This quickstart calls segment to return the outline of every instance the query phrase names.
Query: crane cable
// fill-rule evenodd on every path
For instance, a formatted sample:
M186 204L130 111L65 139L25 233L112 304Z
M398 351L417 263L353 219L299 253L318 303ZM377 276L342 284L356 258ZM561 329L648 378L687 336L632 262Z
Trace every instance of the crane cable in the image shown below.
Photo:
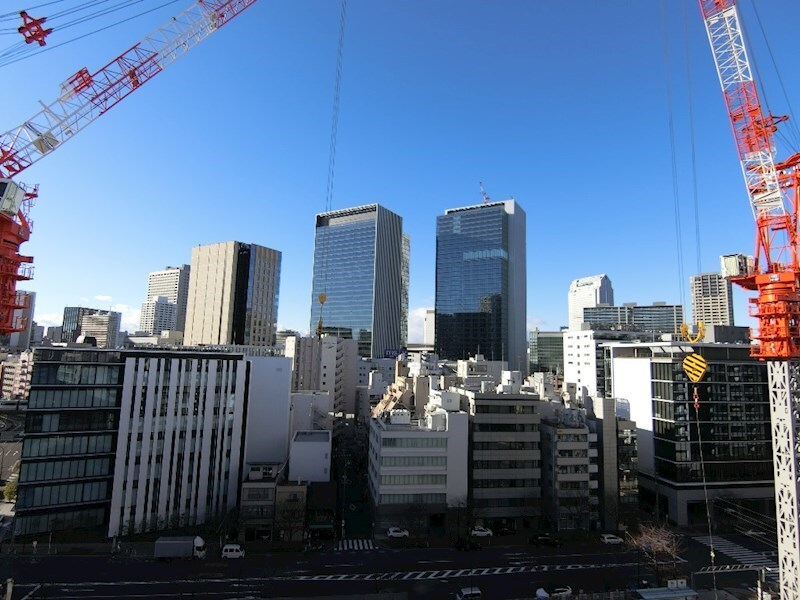
M13 45L4 52L0 54L0 67L7 66L33 57L37 55L66 45L120 25L175 3L180 0L167 0L167 1L153 8L149 9L86 33L60 43L55 45L40 48L32 52L24 53L27 46L23 41ZM136 0L132 4L142 0ZM127 5L121 8L127 8Z
M686 296L684 278L683 251L681 224L680 201L676 152L676 146L672 88L670 75L671 69L669 54L669 37L667 24L665 0L661 0L660 4L662 21L662 32L663 54L668 113L668 126L670 142L672 183L674 214L678 275L678 285L680 301L685 307Z
M784 97L790 117L794 114L790 99L788 94L776 60L767 36L755 2L751 2L752 10L754 14L770 58L771 63L776 75ZM795 151L800 147L800 128L795 120L790 118L784 127L776 131L776 135L784 140L789 148ZM751 62L756 73L757 80L759 83L759 91L770 114L769 103L767 99L766 91L761 84L763 80L754 56L751 56ZM743 33L748 47L752 48L746 28L746 22L742 22ZM794 139L790 140L781 130L788 127Z
M692 91L692 82L691 59L689 40L689 20L687 2L682 3L683 9L684 56L686 67L686 84L688 105L689 131L691 154L691 173L695 226L696 268L698 274L702 273L700 219L697 177L696 143L694 105Z
M325 213L329 213L332 208L334 190L336 155L340 106L340 95L343 64L345 34L346 28L347 0L341 0L339 23L339 31L332 110L331 131L329 150L329 158L325 202ZM322 236L322 251L321 251L323 279L322 291L317 297L320 307L316 335L321 338L323 328L323 316L324 306L327 299L328 267L328 238L331 232L325 231Z
M663 43L665 83L667 98L669 134L670 140L672 179L678 267L679 288L681 300L686 305L680 207L680 198L678 180L677 155L671 77L670 44L665 0L661 0L660 4L662 23L662 37ZM706 517L709 536L709 553L713 582L714 599L718 599L715 569L715 552L712 531L709 499L703 454L699 409L699 394L697 384L693 385L692 394L697 434L699 460L701 468L701 476L706 508ZM694 113L691 93L689 92L689 107L693 196L694 202L696 257L698 274L701 270L699 214L699 205L697 189ZM688 48L688 18L684 2L684 33L685 41L684 48L687 73L687 90L691 90L690 54Z

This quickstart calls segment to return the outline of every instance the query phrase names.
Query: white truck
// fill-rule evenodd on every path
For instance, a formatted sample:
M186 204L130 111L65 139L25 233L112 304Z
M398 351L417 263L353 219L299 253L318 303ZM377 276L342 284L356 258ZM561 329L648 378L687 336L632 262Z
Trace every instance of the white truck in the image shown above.
M155 541L154 554L154 558L162 560L169 560L179 558L189 558L204 559L206 555L206 545L204 539L198 536L182 536L178 537L160 537Z

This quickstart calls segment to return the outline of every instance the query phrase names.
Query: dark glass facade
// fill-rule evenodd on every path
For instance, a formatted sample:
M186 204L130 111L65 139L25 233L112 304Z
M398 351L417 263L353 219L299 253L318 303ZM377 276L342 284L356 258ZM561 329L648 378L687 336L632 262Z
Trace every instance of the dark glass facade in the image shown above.
M727 362L714 363L714 349L705 347L703 354L709 362L708 372L704 380L696 386L699 415L694 408L694 385L688 380L679 362L652 362L653 421L656 474L664 480L683 483L717 482L770 481L773 477L769 399L766 365L753 360L745 363ZM700 460L701 440L703 465ZM746 348L740 352L746 354Z
M67 342L74 342L81 333L81 320L83 316L99 313L98 309L79 307L65 307L63 315L62 338L60 341Z
M536 372L547 372L563 374L564 370L563 333L559 331L557 332L547 332L535 330L529 333L529 353L530 363L529 368L531 373Z
M35 354L22 454L14 534L21 536L67 531L104 536L110 504L124 366L120 352L73 351L60 349L36 349Z
M435 348L438 355L447 360L465 359L480 353L490 360L507 360L511 369L527 370L525 334L525 271L524 214L514 201L450 210L437 218ZM513 204L513 213L508 206Z
M377 204L321 214L317 216L316 229L310 328L312 334L317 332L321 319L323 332L358 341L359 355L366 357L383 357L385 351L399 349L403 344L401 332L403 311L407 311L407 289L402 286L404 264L403 253L402 218ZM319 295L325 293L326 303L320 304Z

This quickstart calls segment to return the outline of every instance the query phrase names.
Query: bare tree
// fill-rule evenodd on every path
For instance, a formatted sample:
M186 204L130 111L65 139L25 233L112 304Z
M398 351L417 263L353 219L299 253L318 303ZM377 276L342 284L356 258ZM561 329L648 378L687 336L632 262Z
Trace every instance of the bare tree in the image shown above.
M274 521L276 530L285 542L299 542L303 540L303 534L305 530L305 505L300 502L295 502L285 501L276 506Z
M661 568L665 562L671 565L671 574L675 575L676 567L676 561L683 548L681 539L666 527L657 525L653 526L643 525L637 535L629 536L632 546L642 553L655 573L657 582L662 580Z

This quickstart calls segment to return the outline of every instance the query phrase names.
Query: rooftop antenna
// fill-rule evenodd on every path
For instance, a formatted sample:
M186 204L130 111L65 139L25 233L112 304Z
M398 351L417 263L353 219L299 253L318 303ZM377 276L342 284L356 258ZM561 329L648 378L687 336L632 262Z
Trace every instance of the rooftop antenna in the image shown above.
M479 184L480 192L482 197L485 204L487 204L490 202L490 198L486 192L483 185L482 181L480 181Z

